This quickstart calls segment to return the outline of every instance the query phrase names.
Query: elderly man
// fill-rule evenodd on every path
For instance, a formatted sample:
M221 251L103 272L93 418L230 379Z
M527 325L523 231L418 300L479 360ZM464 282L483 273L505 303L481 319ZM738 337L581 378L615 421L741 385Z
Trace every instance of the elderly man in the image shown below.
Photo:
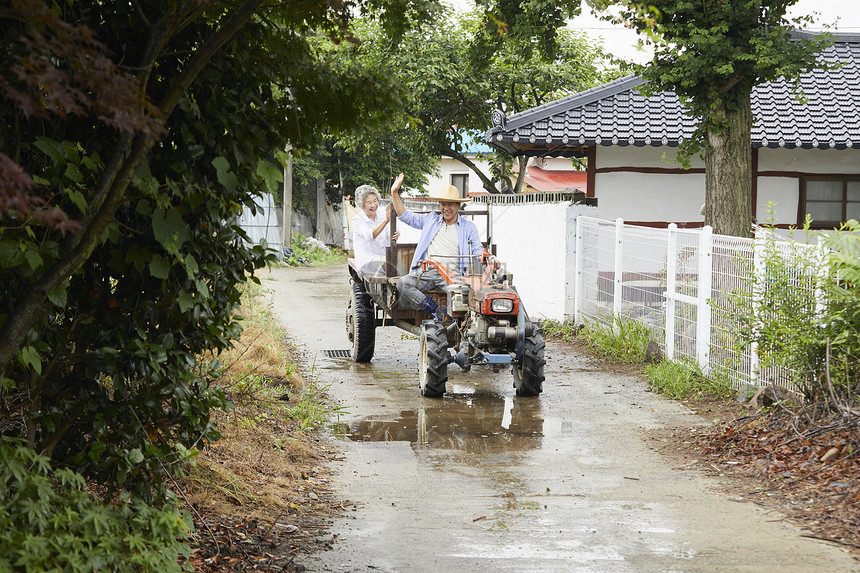
M397 287L399 294L398 305L402 308L421 309L441 321L446 311L439 307L427 293L433 290L444 290L447 284L435 267L422 271L420 263L425 260L435 259L455 275L468 274L471 257L481 255L483 251L478 230L474 223L459 216L458 212L461 205L469 200L460 197L458 189L450 184L429 197L439 202L440 212L424 213L414 213L406 209L399 195L399 190L404 174L400 174L392 186L392 204L400 221L421 231L411 266L411 272L398 280Z

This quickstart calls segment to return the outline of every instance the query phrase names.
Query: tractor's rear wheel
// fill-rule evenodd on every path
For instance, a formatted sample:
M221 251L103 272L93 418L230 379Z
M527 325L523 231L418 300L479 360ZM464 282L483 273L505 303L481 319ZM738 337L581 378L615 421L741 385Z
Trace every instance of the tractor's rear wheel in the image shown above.
M419 335L419 384L422 396L431 397L440 397L444 395L448 376L447 370L448 362L448 341L445 327L442 323L430 320L422 322Z
M352 343L351 356L354 362L369 362L373 357L375 345L375 320L373 304L363 284L357 282L352 285L352 289L346 313L346 327L348 339Z
M535 328L532 334L525 338L522 357L519 363L513 366L514 387L518 396L538 396L542 391L542 384L545 379L544 372L545 358L544 360L545 343L539 329Z

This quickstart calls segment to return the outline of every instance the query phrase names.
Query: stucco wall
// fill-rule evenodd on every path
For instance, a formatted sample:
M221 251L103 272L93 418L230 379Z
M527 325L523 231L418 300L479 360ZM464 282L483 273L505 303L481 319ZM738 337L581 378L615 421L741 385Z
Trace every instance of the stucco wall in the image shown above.
M606 173L595 173L595 194L598 200L598 217L613 220L620 217L629 221L682 222L700 222L705 219L699 213L705 197L704 173L671 174L667 173L646 173L626 171L617 171ZM676 149L670 147L598 146L596 153L596 169L641 168L680 169L680 165L675 160ZM702 162L696 157L691 163L692 168L703 168Z
M796 225L803 220L804 213L798 218L800 195L800 178L805 175L822 175L830 173L845 175L860 174L860 149L837 150L833 149L760 149L758 153L758 172L779 174L777 176L765 175L758 178L756 209L756 217L759 222L774 222L778 224ZM769 202L773 203L772 207L767 206Z
M493 206L493 234L498 256L514 274L514 284L520 294L530 316L536 320L546 319L562 320L572 318L574 295L576 217L580 215L596 216L596 208L578 204L560 203Z
M627 146L598 146L596 154L596 165L597 169L623 167L658 167L668 169L678 169L682 166L675 160L677 152L676 148L647 146L643 147ZM691 168L704 168L704 164L697 156L691 159Z
M798 177L759 177L756 202L756 220L761 223L789 224L793 225L797 223L800 190ZM774 203L770 207L769 203Z
M705 219L699 212L705 199L704 174L698 173L684 174L664 174L616 172L614 173L598 173L595 178L595 188L598 201L598 217L605 219L614 220L619 217L629 221L638 221L699 222Z
M599 201L598 217L611 220L621 217L627 221L701 222L705 219L698 213L705 199L705 179L702 173L670 174L617 171L595 174L595 194ZM800 196L800 177L804 175L844 174L860 174L860 149L839 150L765 148L758 151L758 172L771 174L758 176L755 214L758 221L772 221L778 224L797 225ZM667 147L597 147L596 169L642 168L676 169L680 167L674 159L677 150ZM694 157L690 167L703 168L703 161ZM772 214L768 212L770 202L774 203Z
M843 150L829 149L773 149L765 148L759 150L758 168L759 172L768 171L787 171L808 174L837 173L842 174L860 174L860 149L847 149Z

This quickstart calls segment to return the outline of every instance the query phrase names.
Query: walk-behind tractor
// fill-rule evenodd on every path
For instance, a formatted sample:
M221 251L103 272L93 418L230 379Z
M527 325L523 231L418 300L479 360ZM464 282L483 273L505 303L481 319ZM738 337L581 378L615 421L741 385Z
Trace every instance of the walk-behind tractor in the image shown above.
M538 324L531 321L512 282L512 276L496 258L487 251L487 244L482 256L474 258L471 265L472 274L458 277L447 271L444 261L427 261L422 264L422 271L434 266L448 283L446 291L430 293L436 303L446 311L442 320L434 319L423 311L400 309L397 304L396 280L408 267L416 245L400 244L393 239L387 253L384 275L361 275L353 259L349 260L349 271L352 278L351 293L346 315L346 331L352 344L351 357L356 362L370 362L374 353L376 327L394 325L416 335L419 340L419 386L423 396L440 397L445 393L449 364L456 364L466 373L474 366L481 366L497 372L503 368L511 367L517 396L536 396L541 392L544 379L544 341ZM392 219L391 236L395 234L396 219Z

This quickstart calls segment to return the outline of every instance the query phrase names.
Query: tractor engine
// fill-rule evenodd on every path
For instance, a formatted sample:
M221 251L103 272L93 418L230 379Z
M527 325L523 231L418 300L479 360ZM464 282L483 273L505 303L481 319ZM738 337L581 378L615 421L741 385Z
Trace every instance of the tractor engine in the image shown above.
M463 329L465 338L478 348L490 351L505 351L515 344L519 334L516 322L520 302L518 294L511 288L500 284L491 284L482 287L475 291L468 291L468 317Z

